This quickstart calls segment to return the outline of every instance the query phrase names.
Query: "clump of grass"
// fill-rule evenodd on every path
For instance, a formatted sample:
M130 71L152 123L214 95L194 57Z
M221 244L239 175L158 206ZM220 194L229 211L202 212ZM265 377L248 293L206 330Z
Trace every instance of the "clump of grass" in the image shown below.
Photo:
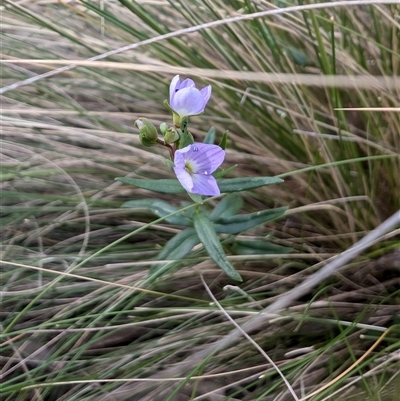
M327 259L343 251L400 208L399 113L391 109L398 105L399 43L398 5L375 4L301 11L239 21L154 43L6 92L2 100L2 330L2 390L5 400L201 400L286 400L294 399L273 366L246 338L176 375L171 374L179 362L187 363L193 354L206 349L233 329L226 312L241 325L320 268ZM245 280L239 289L231 286L199 248L176 269L150 285L145 285L148 270L164 243L181 228L164 222L154 223L152 215L119 208L127 200L154 196L184 205L186 200L132 189L114 182L115 176L167 177L160 152L141 147L132 122L141 115L159 123L170 118L161 105L167 94L168 81L176 72L213 84L213 98L204 115L193 119L193 133L200 141L211 124L220 132L230 129L227 164L239 163L234 175L286 175L284 184L244 194L244 210L249 212L270 206L290 206L292 211L285 220L243 234L242 239L253 241L272 237L275 243L293 248L290 255L244 255L228 247L229 257ZM395 400L398 392L399 306L399 233L395 229L356 260L279 315L271 316L267 327L252 334L253 340L266 352L287 379L299 399L332 383L311 399L347 399ZM2 47L8 61L2 64L2 83L6 86L66 64L173 31L218 20L289 5L284 2L222 1L120 2L4 2ZM223 308L210 303L207 286ZM204 276L206 289L198 273Z

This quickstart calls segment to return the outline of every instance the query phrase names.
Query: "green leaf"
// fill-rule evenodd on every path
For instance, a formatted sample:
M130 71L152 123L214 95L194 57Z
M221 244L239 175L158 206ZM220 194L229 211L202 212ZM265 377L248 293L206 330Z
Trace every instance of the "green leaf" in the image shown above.
M157 180L143 179L139 179L127 177L117 177L115 180L144 189L162 193L171 194L177 194L186 192L184 188L181 185L178 180L174 179L161 179Z
M142 199L138 200L129 201L125 202L121 207L126 208L139 209L143 209L151 211L154 214L159 217L163 217L171 213L176 212L180 209L175 207L164 201L157 199ZM186 217L184 212L180 215L178 214L165 219L166 222L173 224L186 226L191 225L191 220Z
M224 151L226 148L228 134L228 131L225 131L223 134L223 136L219 144L219 145Z
M270 209L249 214L242 214L230 217L224 218L220 218L214 221L214 227L215 231L219 233L234 234L242 233L242 232L283 216L288 207L282 207L280 208Z
M234 170L238 165L239 164L236 164L226 169L224 169L218 168L214 174L213 175L216 179L220 178L224 176Z
M179 260L187 255L193 248L195 246L201 242L194 228L187 228L177 234L166 243L161 251L157 256L156 260ZM163 268L166 265L155 264L150 267L150 273L153 273ZM174 263L170 262L172 268Z
M237 254L242 255L272 254L287 254L291 252L292 248L287 247L270 243L270 242L263 240L241 240L235 242L232 246L232 251Z
M233 193L235 194L230 194L224 197L213 210L210 215L210 220L214 220L218 218L223 218L232 216L238 213L240 209L241 209L243 205L243 201L240 195Z
M177 179L161 179L157 180L141 179L126 177L117 177L115 180L141 188L157 192L171 194L179 194L186 192ZM218 185L222 193L235 192L257 188L264 186L283 182L282 179L274 177L255 177L251 178L241 178L223 179L217 180Z
M179 140L179 147L180 149L185 147L189 145L194 143L194 139L191 133L189 132L188 132L184 140Z
M166 164L169 169L169 170L173 171L174 163L172 160L168 159L164 159L164 163Z
M201 204L203 204L203 199L201 195L200 197L200 195L188 192L189 197L196 203Z
M197 232L198 236L203 244L209 255L221 268L227 275L233 279L238 281L242 281L241 277L228 260L223 250L222 246L214 229L212 223L204 213L199 210L194 213L194 225Z
M186 116L182 118L181 123L180 129L178 131L180 135L179 144L179 149L181 149L193 143L194 143L194 139L192 135L188 130L188 117Z
M287 46L286 49L287 53L290 58L294 60L294 62L300 65L300 66L305 67L309 64L309 61L305 52L292 46Z
M275 177L255 177L251 178L245 177L243 178L238 178L226 179L218 180L218 185L221 192L235 192L245 190L253 189L268 185L275 184L283 182L283 180L279 178Z
M163 103L164 107L172 113L174 113L174 111L169 104L168 100L167 99L163 101Z
M214 144L215 140L216 133L216 129L213 127L211 127L207 133L203 141L203 143L208 144Z

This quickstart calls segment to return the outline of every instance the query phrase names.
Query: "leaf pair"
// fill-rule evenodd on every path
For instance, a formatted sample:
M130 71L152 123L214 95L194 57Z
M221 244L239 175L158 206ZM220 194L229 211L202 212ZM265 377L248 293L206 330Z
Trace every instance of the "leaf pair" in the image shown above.
M186 192L177 179L161 179L157 180L132 178L128 177L117 177L116 180L139 188L167 194L181 194ZM264 186L283 182L282 179L274 177L259 177L249 178L244 178L217 179L218 186L220 189L221 193L226 193L237 192L245 190L255 189Z
M227 259L218 237L219 233L235 235L282 216L287 208L270 209L254 213L237 215L243 204L242 198L237 194L230 194L221 200L211 213L198 210L194 212L190 209L165 219L169 223L188 227L169 240L157 257L157 260L172 260L166 265L162 266L155 264L150 269L151 274L161 270L165 271L167 265L175 266L176 262L188 255L196 244L202 243L208 254L230 278L241 281L240 276ZM155 199L146 199L126 202L123 206L135 209L145 209L149 210L159 217L163 217L173 212L179 212L178 208L171 205L164 201Z

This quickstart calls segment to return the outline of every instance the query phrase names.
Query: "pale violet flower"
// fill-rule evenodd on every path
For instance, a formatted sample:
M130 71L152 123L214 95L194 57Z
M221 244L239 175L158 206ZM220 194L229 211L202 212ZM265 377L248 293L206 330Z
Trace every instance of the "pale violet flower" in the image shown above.
M187 192L200 195L211 196L221 195L215 178L211 175L223 162L225 155L225 151L220 147L216 145L199 143L194 143L176 151L174 158L174 170L177 177L181 184Z
M196 88L194 81L188 78L181 82L178 74L172 80L170 86L170 95L169 104L173 111L182 118L186 116L196 115L203 112L207 103L210 98L212 89L210 85L200 90Z

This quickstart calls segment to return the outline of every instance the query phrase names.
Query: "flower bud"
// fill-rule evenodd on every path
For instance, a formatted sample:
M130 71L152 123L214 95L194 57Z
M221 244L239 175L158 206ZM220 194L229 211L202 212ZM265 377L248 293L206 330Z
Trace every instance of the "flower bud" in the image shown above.
M153 142L154 145L155 144L157 139L158 139L158 135L156 127L149 120L145 118L139 118L139 119L135 121L134 126L138 128L140 132L140 136L143 144L144 144L142 138L148 140L146 141Z
M160 124L160 131L164 136L168 128L168 125L164 122Z
M140 132L139 137L140 141L144 146L149 147L157 145L157 142L155 141L151 141L146 138L146 136L141 133Z
M173 143L178 141L180 137L179 134L175 128L170 128L165 132L164 137L164 139L166 143Z

